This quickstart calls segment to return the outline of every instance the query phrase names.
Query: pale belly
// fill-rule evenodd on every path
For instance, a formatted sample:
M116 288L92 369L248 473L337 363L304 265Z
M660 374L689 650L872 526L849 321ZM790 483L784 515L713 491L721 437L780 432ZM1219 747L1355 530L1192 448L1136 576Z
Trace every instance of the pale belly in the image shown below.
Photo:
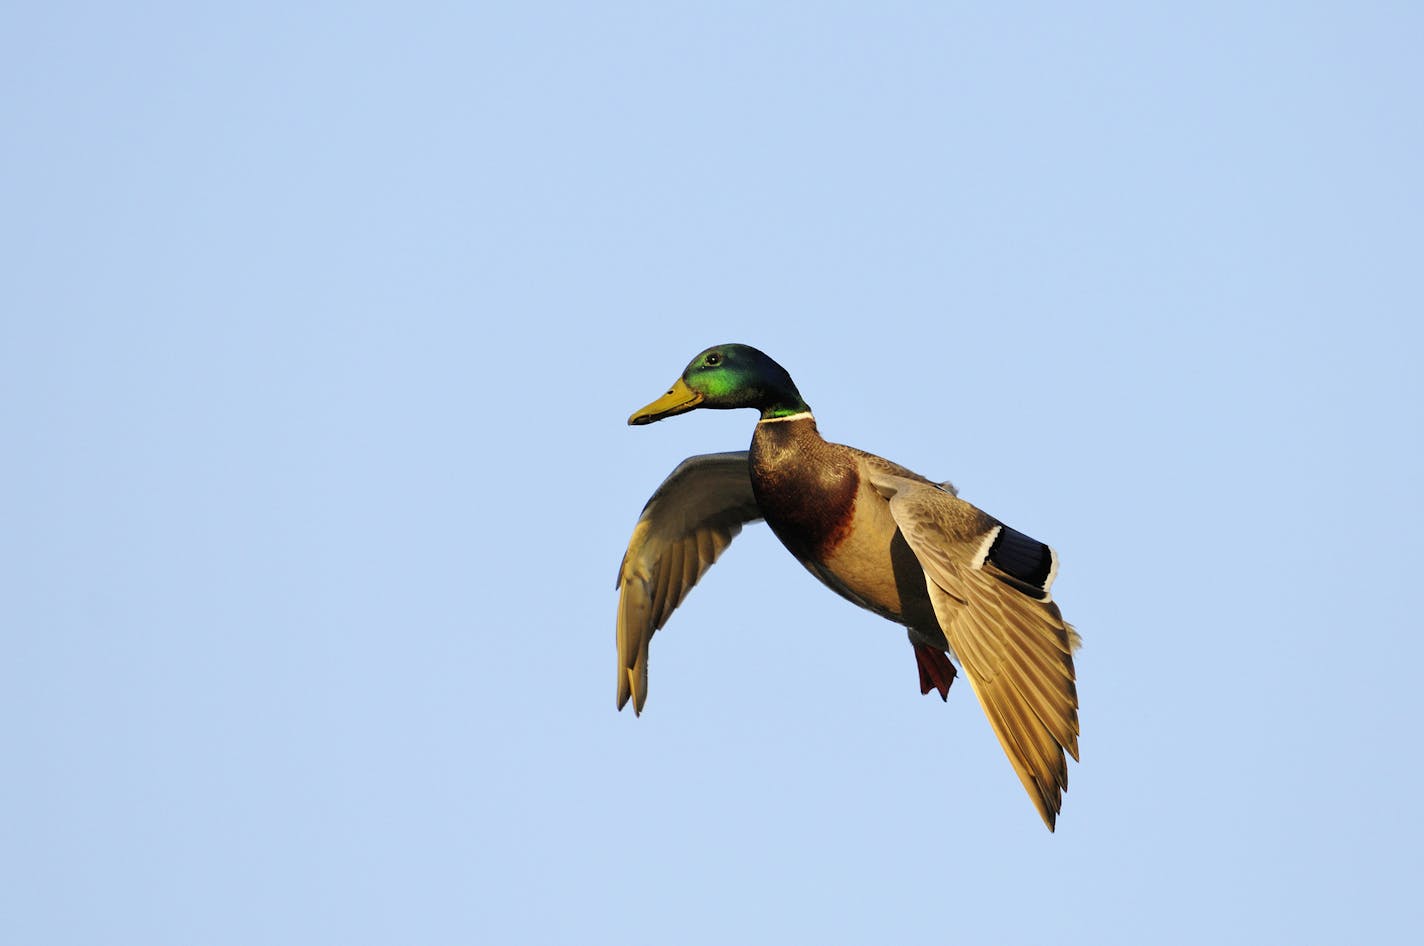
M928 595L924 572L895 524L885 499L863 483L857 494L856 526L825 558L824 563L803 562L810 571L829 588L848 600L887 619L919 631L926 640L942 639Z

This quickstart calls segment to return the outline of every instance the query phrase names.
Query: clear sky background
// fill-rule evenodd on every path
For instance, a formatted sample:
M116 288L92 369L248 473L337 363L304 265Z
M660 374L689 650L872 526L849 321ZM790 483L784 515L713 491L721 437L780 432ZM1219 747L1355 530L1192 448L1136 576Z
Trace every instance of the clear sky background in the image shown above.
M1424 212L1424 16L1416 4L478 3L137 4L13 3L0 12L0 432L4 445L0 595L0 941L17 944L612 943L1415 943L1424 918L1419 718ZM1082 751L1056 835L1046 832L962 681L947 704L921 695L904 631L827 593L759 525L744 532L655 641L646 714L615 713L614 572L643 501L685 455L746 447L755 415L704 411L638 430L624 424L706 345L750 342L787 365L828 435L957 483L966 498L1060 550L1058 601L1081 632Z

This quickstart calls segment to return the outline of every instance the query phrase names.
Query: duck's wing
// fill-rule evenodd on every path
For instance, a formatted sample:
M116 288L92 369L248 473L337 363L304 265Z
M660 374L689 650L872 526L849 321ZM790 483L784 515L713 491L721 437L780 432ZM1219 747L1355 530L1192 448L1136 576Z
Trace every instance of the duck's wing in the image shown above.
M641 712L647 695L647 664L650 639L740 531L743 524L763 518L751 485L748 451L693 456L680 463L650 498L636 524L616 580L620 592L617 620L618 672L618 704L619 710L632 698L636 714Z
M925 572L930 599L949 646L960 661L996 735L1048 827L1052 830L1068 783L1064 751L1078 759L1078 708L1072 652L1079 642L1076 632L1066 623L1048 591L1058 567L1055 553L1047 546L1011 529L969 504L934 485L881 470L872 464L865 469L873 486L888 500L891 514Z

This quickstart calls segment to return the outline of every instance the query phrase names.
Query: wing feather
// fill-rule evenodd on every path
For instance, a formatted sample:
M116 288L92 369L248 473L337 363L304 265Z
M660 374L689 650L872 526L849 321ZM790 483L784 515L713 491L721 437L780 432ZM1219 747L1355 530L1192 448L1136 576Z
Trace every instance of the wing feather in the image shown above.
M1052 600L1038 600L1001 579L992 564L974 568L977 549L998 522L961 499L926 484L880 470L871 470L872 484L888 499L892 516L925 572L935 614L952 652L959 658L979 702L1014 769L1049 828L1053 829L1067 783L1066 754L1078 759L1078 703L1072 654L1078 638Z
M618 574L619 602L617 618L618 676L618 708L633 700L635 712L640 714L647 696L647 661L651 638L740 531L743 524L763 518L752 489L747 451L694 456L682 462L653 493L635 526Z

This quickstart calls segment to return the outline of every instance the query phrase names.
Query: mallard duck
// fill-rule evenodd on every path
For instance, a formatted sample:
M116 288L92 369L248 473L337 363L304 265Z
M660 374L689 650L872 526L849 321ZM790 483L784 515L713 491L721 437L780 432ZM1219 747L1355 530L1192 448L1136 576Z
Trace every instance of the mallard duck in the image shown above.
M957 670L949 655L958 659L1006 755L1051 832L1067 786L1065 751L1077 761L1079 729L1073 653L1080 640L1049 595L1059 565L1055 551L960 499L949 483L937 483L881 457L822 439L811 411L785 368L754 347L725 343L698 354L664 395L631 415L629 425L644 425L699 408L759 410L750 450L694 456L680 463L649 499L634 529L618 575L618 708L630 701L639 715L647 698L649 641L746 523L763 519L794 557L832 591L868 610L906 627L916 660L922 694L935 690L946 701Z

